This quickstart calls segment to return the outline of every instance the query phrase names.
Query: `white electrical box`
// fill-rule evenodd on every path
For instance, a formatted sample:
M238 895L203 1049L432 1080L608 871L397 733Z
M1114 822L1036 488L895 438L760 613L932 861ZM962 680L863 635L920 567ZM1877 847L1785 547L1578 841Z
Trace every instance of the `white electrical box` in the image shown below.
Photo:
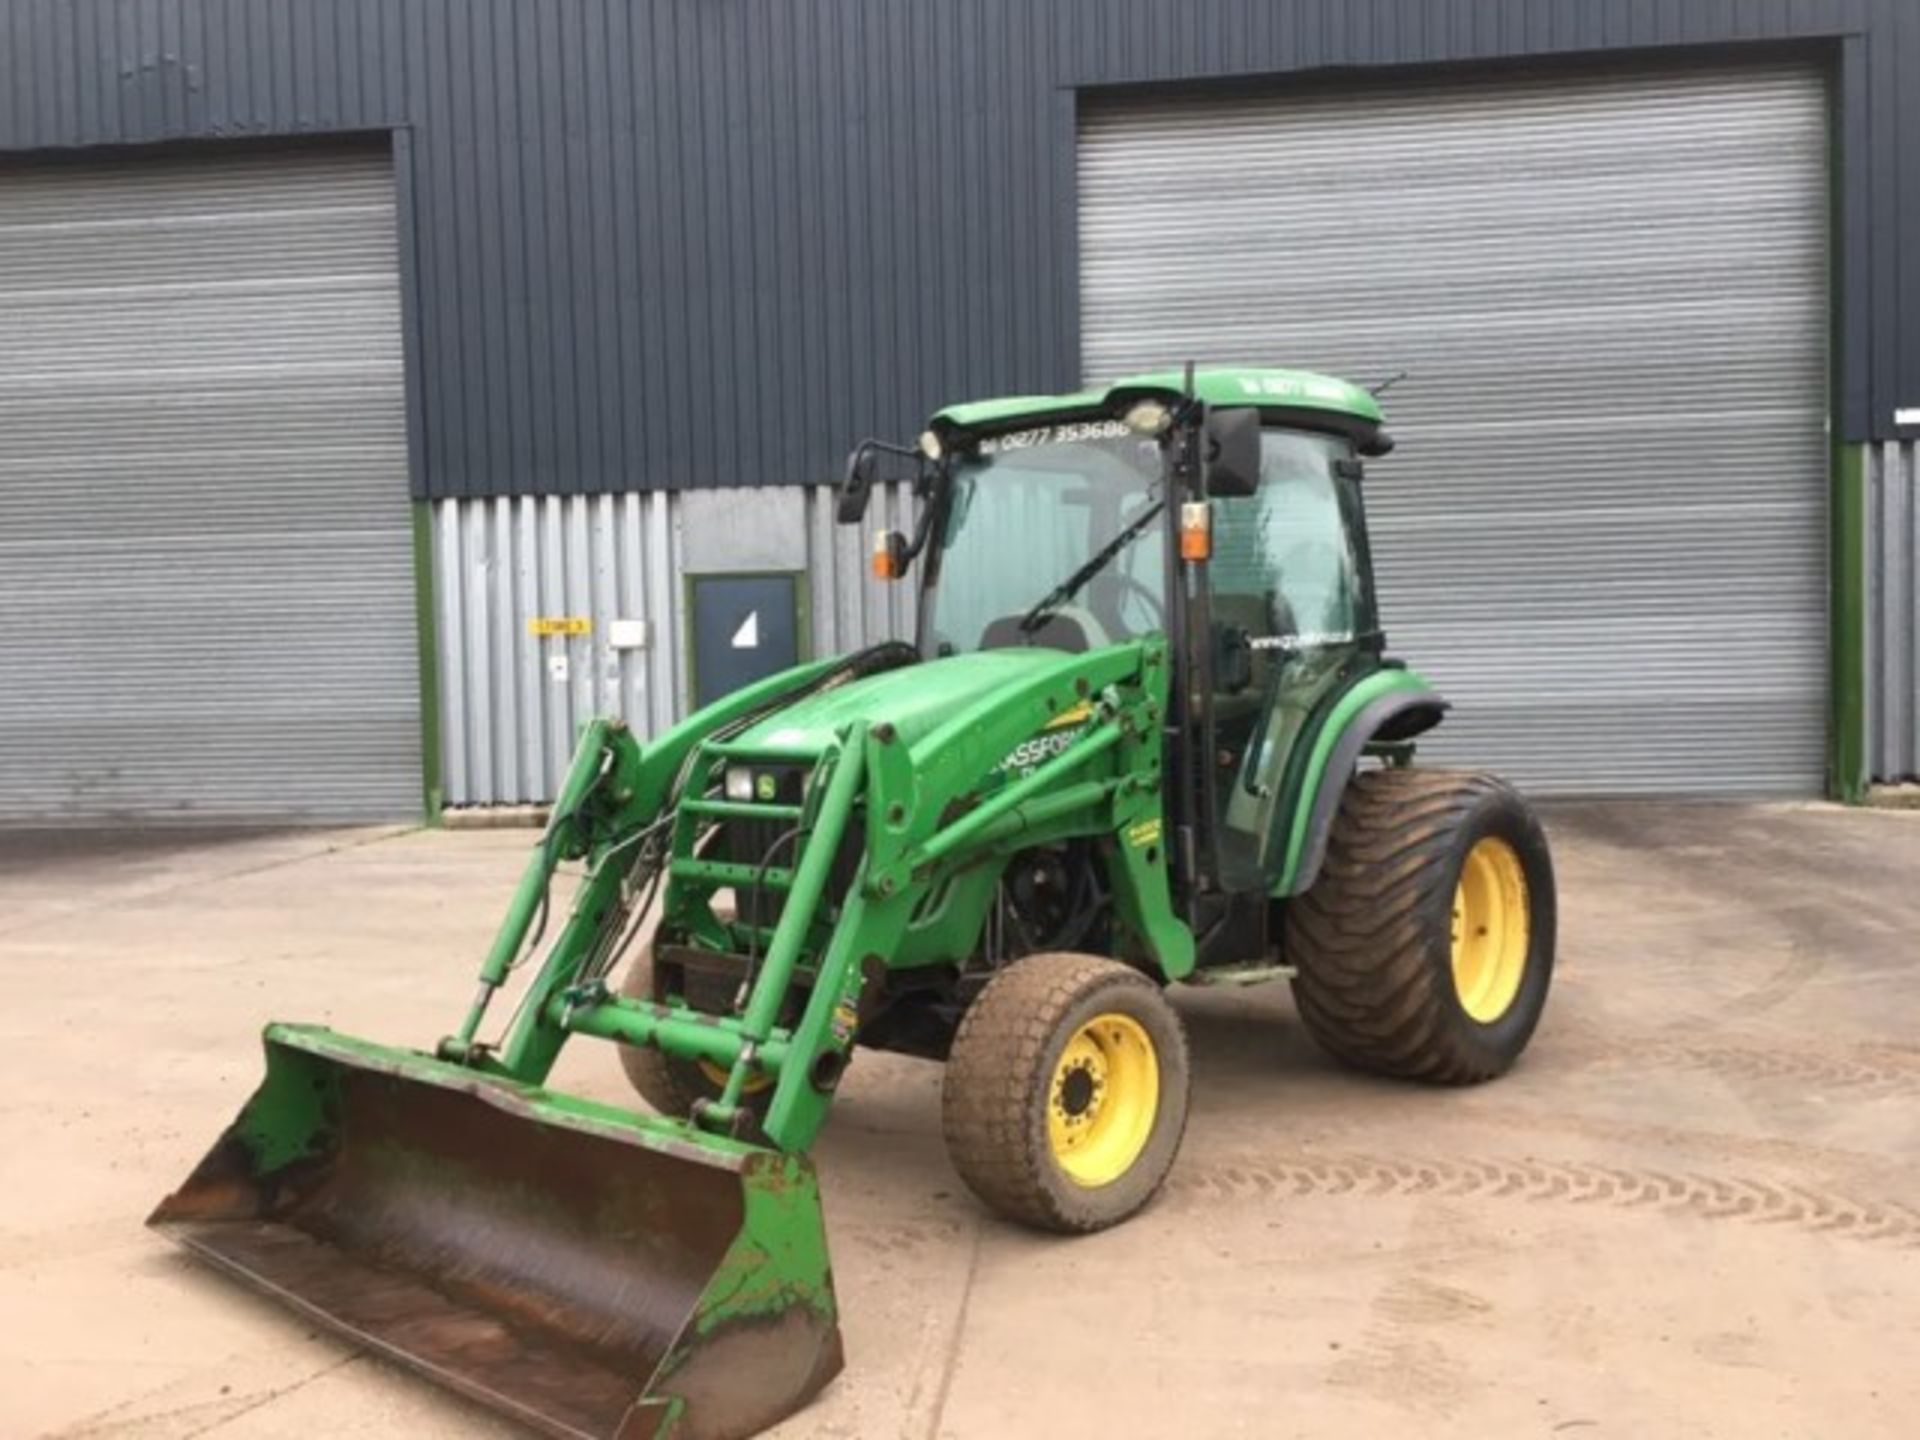
M646 619L616 618L609 623L607 635L609 648L616 650L636 650L646 648L649 642L649 623Z

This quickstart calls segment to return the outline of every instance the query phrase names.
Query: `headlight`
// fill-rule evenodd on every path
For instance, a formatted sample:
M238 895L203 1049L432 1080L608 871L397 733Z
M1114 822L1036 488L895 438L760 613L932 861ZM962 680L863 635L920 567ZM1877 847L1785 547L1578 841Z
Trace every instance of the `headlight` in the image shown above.
M942 447L941 442L937 434L929 429L920 435L918 441L918 447L921 453L930 461L938 461L942 454Z
M725 771L723 787L726 798L739 802L773 803L781 797L783 771L774 769L755 769L749 766L731 766Z
M1143 399L1128 409L1123 418L1126 425L1137 433L1157 436L1164 432L1171 418L1168 407L1156 399Z

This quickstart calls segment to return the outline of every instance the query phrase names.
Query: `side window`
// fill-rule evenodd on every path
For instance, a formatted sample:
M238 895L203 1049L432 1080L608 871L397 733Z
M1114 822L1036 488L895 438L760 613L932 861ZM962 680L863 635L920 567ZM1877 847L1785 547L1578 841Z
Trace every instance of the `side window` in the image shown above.
M1322 465L1316 473L1294 472L1283 474L1266 494L1267 508L1263 520L1276 546L1280 596L1298 637L1348 637L1353 633L1352 575L1354 569L1337 495L1329 471Z
M1332 438L1270 430L1263 437L1262 480L1257 495L1215 501L1215 552L1211 567L1216 617L1245 629L1254 638L1270 637L1307 645L1348 639L1356 631L1354 561L1332 463L1345 449Z

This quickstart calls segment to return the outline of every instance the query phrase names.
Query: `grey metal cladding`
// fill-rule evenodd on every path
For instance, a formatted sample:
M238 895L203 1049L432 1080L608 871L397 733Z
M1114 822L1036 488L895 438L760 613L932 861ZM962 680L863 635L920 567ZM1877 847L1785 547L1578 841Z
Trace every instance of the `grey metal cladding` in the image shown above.
M1481 65L1516 59L1783 46L1838 69L1842 163L1841 432L1849 438L1891 437L1893 407L1920 401L1920 243L1896 243L1920 228L1920 15L1908 0L1056 0L301 0L14 0L0 9L0 150L401 128L402 230L414 237L416 491L431 497L824 481L855 434L912 434L930 407L963 397L1068 386L1077 375L1077 299L1072 161L1076 89L1238 79L1285 84L1344 69Z
M834 523L831 487L794 487L759 495L702 492L445 500L432 506L437 657L446 799L452 805L546 802L556 791L581 723L595 714L619 715L643 735L656 735L688 713L684 575L728 571L794 571L806 574L807 652L814 656L843 654L883 640L913 637L916 601L911 585L875 583L867 573L866 530ZM920 513L907 485L878 487L868 517L871 526L912 530ZM715 532L761 524L749 510L774 512L783 533L760 533L749 547L715 547ZM585 618L591 627L582 635L535 635L528 622L541 618ZM644 644L618 643L618 621L644 621Z

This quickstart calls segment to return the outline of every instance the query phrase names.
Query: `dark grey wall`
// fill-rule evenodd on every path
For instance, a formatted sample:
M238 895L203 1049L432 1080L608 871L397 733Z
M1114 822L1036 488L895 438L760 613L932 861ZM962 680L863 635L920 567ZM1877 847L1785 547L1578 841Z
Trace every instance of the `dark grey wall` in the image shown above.
M1345 67L1431 66L1658 51L1737 56L1743 46L1787 46L1824 59L1835 73L1840 190L1840 425L1849 438L1890 435L1895 404L1920 404L1920 0L833 0L0 0L0 151L392 129L412 286L416 487L433 496L825 479L851 439L874 430L909 435L936 403L980 394L1065 387L1078 379L1072 147L1077 90L1130 84L1290 78Z

